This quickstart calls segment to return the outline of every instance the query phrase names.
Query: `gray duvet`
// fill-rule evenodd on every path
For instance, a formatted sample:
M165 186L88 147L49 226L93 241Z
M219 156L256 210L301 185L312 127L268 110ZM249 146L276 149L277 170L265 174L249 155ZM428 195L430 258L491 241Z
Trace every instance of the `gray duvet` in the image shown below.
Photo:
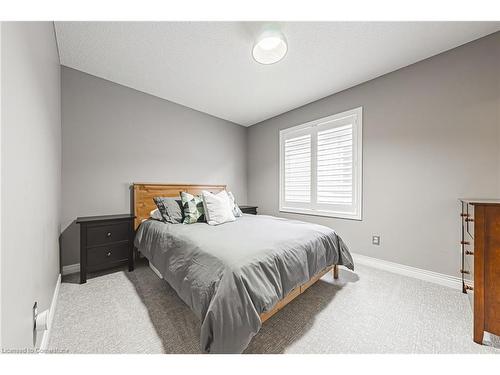
M346 246L333 230L325 226L262 215L244 215L235 221L212 227L206 223L184 224L171 224L149 219L140 225L135 238L135 245L161 273L181 298L201 320L201 351L212 353L241 353L261 327L259 314L270 310L294 288L304 283L327 266L337 264L353 269L352 258Z

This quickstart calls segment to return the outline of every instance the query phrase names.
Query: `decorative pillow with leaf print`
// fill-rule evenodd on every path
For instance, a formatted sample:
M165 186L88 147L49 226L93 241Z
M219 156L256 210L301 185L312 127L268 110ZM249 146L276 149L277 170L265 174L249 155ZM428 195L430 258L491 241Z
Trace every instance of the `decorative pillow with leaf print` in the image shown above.
M228 192L228 195L230 199L232 204L232 208L233 214L235 217L240 217L243 215L241 210L237 204L236 203L235 198L232 192Z
M186 224L190 224L198 222L204 222L205 220L203 200L202 196L197 196L190 194L186 192L180 192L184 216L183 223Z

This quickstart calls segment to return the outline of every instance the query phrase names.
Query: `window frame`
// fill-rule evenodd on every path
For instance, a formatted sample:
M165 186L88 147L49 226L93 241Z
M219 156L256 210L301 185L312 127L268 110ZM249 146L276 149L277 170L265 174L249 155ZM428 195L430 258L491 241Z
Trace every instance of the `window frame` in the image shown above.
M358 107L346 111L298 125L288 128L279 130L279 212L292 213L326 217L356 220L362 220L362 200L363 176L362 171L363 167L362 136L362 112L363 107ZM318 131L322 128L328 129L328 123L334 121L338 121L355 115L356 119L353 124L353 204L351 205L354 209L350 211L339 209L324 209L325 204L318 204L316 196L317 192L317 145L318 141L317 137ZM311 134L311 202L299 204L287 204L284 200L285 195L284 170L284 150L285 140L290 138L292 134L298 136L307 134Z

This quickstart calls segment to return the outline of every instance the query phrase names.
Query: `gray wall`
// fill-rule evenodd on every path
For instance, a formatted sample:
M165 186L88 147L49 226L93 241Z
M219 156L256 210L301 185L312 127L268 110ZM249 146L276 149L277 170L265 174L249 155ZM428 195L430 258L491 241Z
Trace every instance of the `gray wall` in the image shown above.
M484 197L500 196L499 138L500 124L500 32L339 93L309 104L248 128L248 203L259 205L259 212L324 224L333 228L343 237L353 252L442 273L458 276L460 228L458 198L463 196ZM279 214L278 209L278 160L279 130L343 111L363 105L363 221L356 221L292 214ZM381 246L371 246L371 234L381 234Z
M60 231L61 183L60 65L52 22L18 23L2 22L1 49L1 127L1 177L2 181L1 204L1 245L2 249L1 290L2 348L31 348L33 344L32 331L32 306L37 300L42 311L50 306L59 271L59 249L58 240ZM40 345L40 336L36 346Z
M77 216L123 213L131 212L129 184L135 182L190 183L227 184L240 202L245 203L247 198L246 163L246 128L159 98L62 66L63 181L62 246L62 265L79 263L79 227L73 222Z

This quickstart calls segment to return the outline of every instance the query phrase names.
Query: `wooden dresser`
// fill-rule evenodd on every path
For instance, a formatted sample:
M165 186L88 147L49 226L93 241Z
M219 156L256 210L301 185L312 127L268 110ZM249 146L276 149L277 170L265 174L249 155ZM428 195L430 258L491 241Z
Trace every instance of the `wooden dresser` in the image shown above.
M462 276L463 292L468 294L472 302L474 319L474 328L473 337L475 342L482 344L484 331L500 336L500 200L486 199L461 199L461 208L462 236L461 244L462 256Z

